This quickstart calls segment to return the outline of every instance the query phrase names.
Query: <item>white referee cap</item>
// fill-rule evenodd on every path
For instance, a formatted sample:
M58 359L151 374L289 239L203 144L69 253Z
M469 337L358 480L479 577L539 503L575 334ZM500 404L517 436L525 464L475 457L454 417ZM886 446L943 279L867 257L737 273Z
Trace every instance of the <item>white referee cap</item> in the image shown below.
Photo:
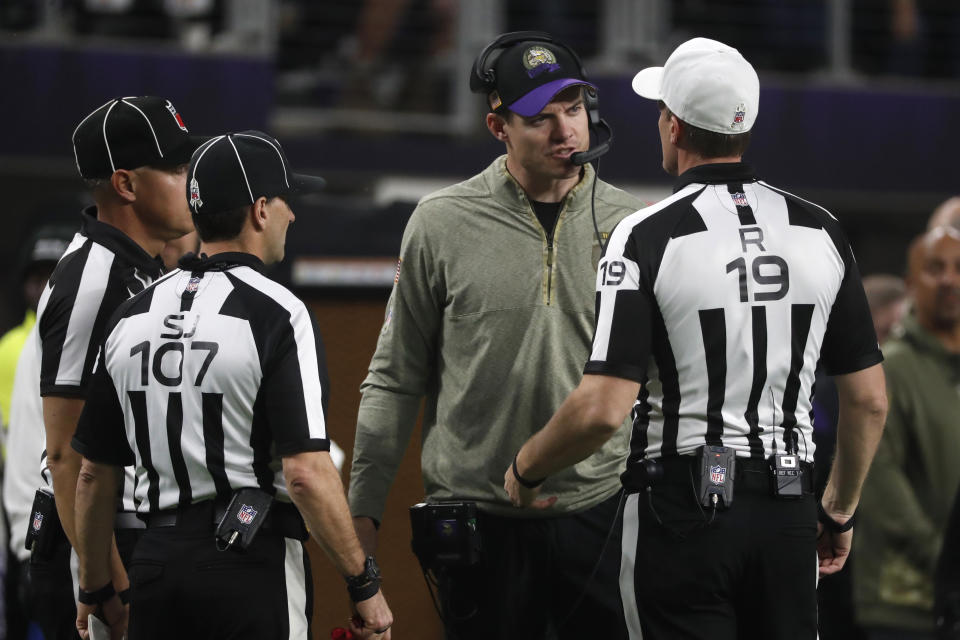
M759 81L755 70L737 50L720 42L705 38L693 38L677 47L662 67L648 67L637 73L632 82L633 90L641 96L653 100L660 100L683 122L713 132L725 134L737 134L751 130L757 116L759 103Z

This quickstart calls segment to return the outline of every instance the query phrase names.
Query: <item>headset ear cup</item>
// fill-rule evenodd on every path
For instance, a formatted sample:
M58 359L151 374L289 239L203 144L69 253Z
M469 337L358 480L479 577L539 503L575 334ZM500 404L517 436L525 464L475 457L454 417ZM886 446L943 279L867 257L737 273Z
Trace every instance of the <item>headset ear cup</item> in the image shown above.
M584 96L584 105L587 111L590 125L595 127L600 124L599 101L597 91L591 87L585 87Z

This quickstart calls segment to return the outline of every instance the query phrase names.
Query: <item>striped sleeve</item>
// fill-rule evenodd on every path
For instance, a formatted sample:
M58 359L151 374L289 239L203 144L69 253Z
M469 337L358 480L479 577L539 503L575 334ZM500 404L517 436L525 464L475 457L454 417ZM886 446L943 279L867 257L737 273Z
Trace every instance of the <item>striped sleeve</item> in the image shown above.
M598 268L596 284L596 325L591 355L583 373L608 375L645 383L652 350L654 331L663 324L654 289L664 253L671 238L704 230L702 219L691 204L703 189L692 185L654 206L639 211L623 219L614 230Z
M101 311L114 259L113 252L95 243L89 242L62 260L51 279L52 287L41 311L38 323L42 354L40 390L42 395L82 396L89 377L99 336L94 335L97 323L102 322Z
M846 269L828 320L821 350L821 356L825 371L830 375L840 375L860 371L883 361L871 315L856 261L849 246L844 244L842 254Z
M135 458L126 436L124 414L118 398L117 391L105 362L101 361L92 379L88 395L71 444L74 449L91 461L118 466L127 466L135 463Z
M271 423L277 454L282 456L308 451L330 450L325 421L325 411L328 393L327 372L323 343L312 316L303 304L299 303L290 309L289 324L281 328L275 344L275 350L265 371L261 391Z
M621 223L612 235L605 254L599 263L596 284L596 327L591 355L583 373L609 375L644 383L651 349L652 320L656 304L650 270L638 262L633 239L633 226Z

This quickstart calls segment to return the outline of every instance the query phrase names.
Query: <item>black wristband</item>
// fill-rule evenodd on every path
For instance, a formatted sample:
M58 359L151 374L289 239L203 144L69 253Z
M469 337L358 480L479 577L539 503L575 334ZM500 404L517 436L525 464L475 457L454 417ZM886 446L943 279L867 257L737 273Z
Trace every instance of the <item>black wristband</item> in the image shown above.
M380 590L381 578L378 567L373 556L368 556L365 561L364 568L364 572L358 575L346 577L347 589L351 599L355 603L360 602L373 597Z
M516 454L513 460L512 467L513 474L518 482L519 483L526 488L531 489L537 488L545 482L546 478L531 481L524 478L519 473L517 465L517 456Z
M130 588L128 588L118 592L118 596L122 604L126 605L129 604Z
M82 588L78 588L78 602L87 605L98 605L112 598L116 593L112 582L108 582L104 587L94 591L87 591Z
M853 528L856 517L856 511L845 523L841 524L836 521L827 513L823 507L822 503L819 499L817 502L817 509L818 521L829 531L833 533L842 533L848 531Z

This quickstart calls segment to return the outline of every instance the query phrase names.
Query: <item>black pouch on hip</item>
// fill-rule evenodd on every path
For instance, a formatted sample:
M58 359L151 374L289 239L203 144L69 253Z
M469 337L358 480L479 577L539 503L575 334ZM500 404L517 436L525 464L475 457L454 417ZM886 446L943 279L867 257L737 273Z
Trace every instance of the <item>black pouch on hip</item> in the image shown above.
M52 553L60 541L65 537L57 511L54 496L43 489L37 489L31 511L31 516L28 527L25 543L25 547L38 557L47 557Z
M235 492L223 516L217 526L215 533L218 549L223 551L232 547L239 550L243 550L249 547L263 523L265 522L273 502L273 497L260 489L254 488L243 488Z
M732 505L734 494L734 482L736 459L735 451L728 447L708 445L697 448L697 467L699 474L698 498L702 506L720 509L728 508Z
M469 567L479 563L482 548L481 537L477 521L477 508L474 502L447 501L449 502L419 503L409 508L413 537L411 546L425 572L442 567Z
M776 498L785 499L798 499L803 497L803 470L800 465L799 456L795 454L775 454L770 461L771 477L773 494Z

